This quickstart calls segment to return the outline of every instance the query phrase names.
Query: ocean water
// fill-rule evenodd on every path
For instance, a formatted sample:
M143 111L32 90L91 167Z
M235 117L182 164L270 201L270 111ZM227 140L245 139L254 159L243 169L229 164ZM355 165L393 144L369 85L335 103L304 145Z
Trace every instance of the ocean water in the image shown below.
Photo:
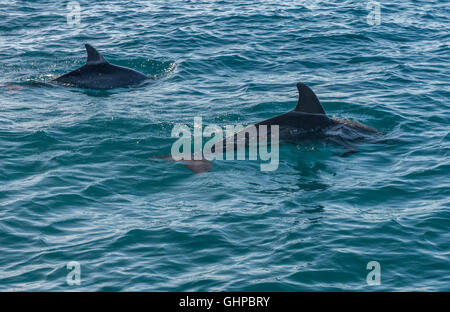
M172 0L132 1L79 1L79 17L66 1L0 1L0 290L42 291L450 291L450 161L449 109L450 87L450 6L448 1L400 1L396 2L287 0L255 1ZM297 103L296 82L304 82L313 88L329 115L358 121L380 130L387 141L379 144L359 144L357 153L339 158L340 147L314 142L281 146L278 170L263 173L257 161L214 161L211 172L195 175L181 164L151 157L169 154L175 138L170 137L175 124L182 123L192 126L194 117L203 117L203 125L249 124L291 110ZM102 91L44 86L46 82L85 63L85 42L95 46L110 62L138 70L156 79L146 86ZM80 265L79 286L66 280L76 270L67 265L75 260ZM378 286L366 279L373 274L380 278ZM378 262L380 270L368 265L372 261Z

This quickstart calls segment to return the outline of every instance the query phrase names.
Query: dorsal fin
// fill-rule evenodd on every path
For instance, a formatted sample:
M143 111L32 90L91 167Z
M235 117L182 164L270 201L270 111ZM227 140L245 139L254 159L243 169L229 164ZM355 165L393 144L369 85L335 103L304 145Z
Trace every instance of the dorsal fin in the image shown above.
M103 62L107 63L107 62L103 57L95 48L88 44L85 44L85 46L87 53L87 63L103 63Z
M294 111L315 114L326 114L323 108L314 92L306 85L302 83L298 83L297 86L299 94L299 98L298 103Z

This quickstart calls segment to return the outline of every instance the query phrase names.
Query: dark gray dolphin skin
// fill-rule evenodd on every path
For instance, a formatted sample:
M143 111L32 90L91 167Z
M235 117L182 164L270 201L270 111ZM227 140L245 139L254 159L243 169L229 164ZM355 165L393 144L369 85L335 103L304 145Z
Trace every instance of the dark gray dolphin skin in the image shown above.
M358 122L334 118L329 118L326 114L315 93L306 85L298 82L297 87L299 93L299 97L297 105L292 111L273 117L257 123L254 125L258 128L259 125L279 125L280 139L289 140L293 139L296 140L305 138L310 139L319 138L327 135L327 130L340 128L355 133L357 132L363 136L378 133L376 129Z
M344 151L340 156L347 156L356 152L356 144L362 141L369 141L377 142L373 137L379 134L378 130L358 122L328 117L325 112L316 95L308 86L302 83L298 83L297 88L299 93L299 97L297 105L292 111L264 120L255 124L257 133L259 138L259 126L263 125L267 125L267 136L270 137L270 125L279 125L279 142L294 143L307 140L320 140L344 147ZM245 146L249 146L248 133L244 128L240 137L239 132L234 134L234 138L227 138L215 144L222 145L224 153L229 148L237 150L238 146L238 137L245 138ZM210 162L205 159L197 160L182 161L186 167L196 173L200 173L209 171L211 167ZM211 150L215 152L215 145Z
M108 63L98 51L89 44L85 44L87 55L87 60L86 64L79 68L63 75L51 81L61 85L81 88L96 89L109 89L139 84L150 78L145 75L132 69L115 65Z
M323 140L341 145L348 149L352 146L352 143L366 139L371 139L374 134L379 134L378 130L358 122L335 118L331 118L327 116L315 93L306 85L298 82L297 87L299 93L299 97L297 105L292 111L270 118L254 124L259 136L259 126L266 125L268 134L270 133L270 126L275 125L279 125L279 137L280 141L291 142L289 143L307 140ZM230 143L230 138L224 140L222 149L226 150L226 145ZM237 148L237 140L239 133L234 134L234 148ZM340 132L340 135L333 135L333 130ZM245 143L249 143L247 137Z

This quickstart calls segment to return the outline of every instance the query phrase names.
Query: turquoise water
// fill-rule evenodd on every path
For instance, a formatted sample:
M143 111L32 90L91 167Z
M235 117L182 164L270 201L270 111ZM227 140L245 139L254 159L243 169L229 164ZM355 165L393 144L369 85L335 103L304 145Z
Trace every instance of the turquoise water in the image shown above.
M369 10L365 1L80 1L80 24L67 25L67 2L41 1L0 1L0 290L55 291L77 290L98 291L357 291L450 290L449 135L450 60L449 1L401 1L395 4L381 1L380 26L367 21ZM360 144L359 152L346 157L335 156L341 149L318 142L281 146L279 168L272 172L262 172L256 161L215 161L210 173L195 175L179 163L150 159L155 155L168 155L174 140L170 134L175 123L193 124L193 117L202 117L204 125L249 124L287 111L296 106L298 81L313 87L329 116L357 120L382 131L390 144ZM158 79L145 87L101 91L39 86L46 82L85 63L84 42L94 45L110 62L135 69ZM367 262L378 261L381 268L381 285L367 285ZM81 285L67 285L68 262L77 261L81 268Z

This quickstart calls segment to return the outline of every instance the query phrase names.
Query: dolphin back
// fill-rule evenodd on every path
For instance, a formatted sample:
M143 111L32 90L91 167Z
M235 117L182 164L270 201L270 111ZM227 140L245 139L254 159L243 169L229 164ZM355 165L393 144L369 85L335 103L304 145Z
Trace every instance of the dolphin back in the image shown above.
M318 98L314 92L305 84L301 83L297 83L297 87L299 95L298 103L294 111L312 114L326 114Z
M86 44L87 59L86 64L81 67L63 75L53 80L52 81L65 86L93 89L110 89L120 87L124 87L141 83L149 78L144 74L132 69L111 64L105 60L105 59L95 48L88 44Z
M103 57L95 48L88 44L85 44L85 46L87 54L87 60L86 64L104 63L108 63Z

